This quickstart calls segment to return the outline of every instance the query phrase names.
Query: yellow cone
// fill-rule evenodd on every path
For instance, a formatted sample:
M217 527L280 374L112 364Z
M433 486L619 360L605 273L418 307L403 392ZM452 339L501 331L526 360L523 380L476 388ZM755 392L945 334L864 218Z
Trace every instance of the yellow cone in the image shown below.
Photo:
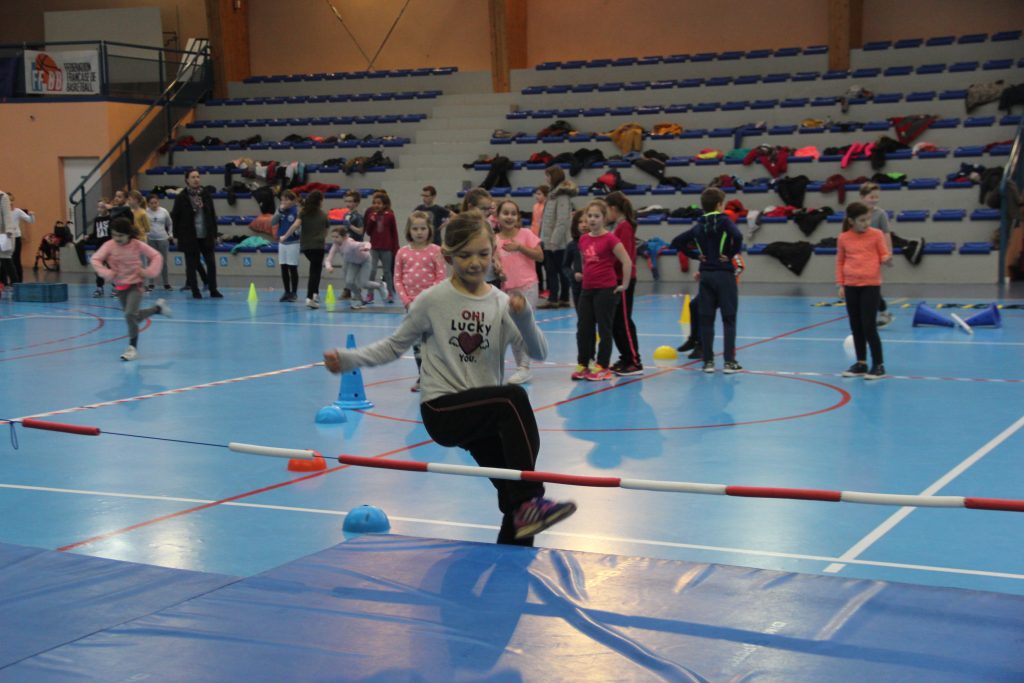
M254 282L250 282L250 286L248 295L247 300L248 303L258 303L258 297Z
M689 294L685 294L679 322L681 324L690 324L691 322L690 307L691 299Z
M336 303L336 298L334 290L332 284L328 284L325 301L325 304L329 307L334 307Z

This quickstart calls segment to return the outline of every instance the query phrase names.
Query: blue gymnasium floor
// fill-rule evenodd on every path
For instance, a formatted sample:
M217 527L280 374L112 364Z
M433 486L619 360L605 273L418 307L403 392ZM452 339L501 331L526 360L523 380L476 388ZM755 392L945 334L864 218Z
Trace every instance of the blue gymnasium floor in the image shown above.
M339 381L314 364L326 346L343 344L348 332L364 345L393 330L400 314L314 311L276 302L279 292L261 291L257 306L246 305L244 288L227 288L224 301L194 301L173 293L174 319L155 318L141 336L139 361L122 364L124 324L114 299L90 299L87 285L71 285L71 301L52 305L0 301L0 365L4 382L0 416L38 418L102 428L103 436L87 437L16 428L17 450L9 439L0 462L0 543L63 551L55 557L83 555L227 577L250 577L328 550L345 540L341 530L344 512L364 502L386 509L396 535L457 541L450 552L487 555L496 534L498 518L491 486L482 479L333 466L317 475L287 473L283 460L234 453L224 447L231 441L387 458L470 464L468 454L432 444L419 424L413 360L363 371L366 395L377 405L340 426L316 426L312 417L337 396ZM837 376L847 364L840 343L848 333L843 308L812 305L825 297L742 296L740 318L741 374L705 376L682 359L674 368L656 368L649 360L655 346L679 343L680 296L666 293L638 296L636 320L648 371L644 377L597 384L568 381L575 354L574 315L565 311L538 313L552 351L529 388L542 431L540 470L663 480L897 493L1022 499L1024 311L1004 309L1002 329L978 328L973 338L948 328L911 328L912 309L897 308L897 320L883 332L890 378L873 384ZM926 640L942 629L969 630L968 619L943 607L958 600L977 601L976 614L991 615L1005 638L973 654L993 666L987 681L1022 676L1002 659L1002 643L1018 653L1024 625L990 610L990 605L1014 605L1024 593L1024 514L960 509L905 508L691 495L551 485L551 495L576 499L580 512L538 538L537 547L598 554L517 552L574 576L572 566L546 559L561 556L605 568L568 580L579 591L621 565L664 566L674 580L712 570L743 578L722 594L749 592L771 569L800 587L787 603L796 613L781 621L816 623L815 586L858 586L925 595L935 614L908 606L911 622ZM747 646L773 622L739 628L728 605L707 636ZM664 596L637 600L636 619L656 618ZM922 588L878 581L989 591L1000 595ZM850 653L849 661L886 660L890 655ZM538 672L504 661L528 680ZM651 659L646 670L673 679L679 672L663 673Z

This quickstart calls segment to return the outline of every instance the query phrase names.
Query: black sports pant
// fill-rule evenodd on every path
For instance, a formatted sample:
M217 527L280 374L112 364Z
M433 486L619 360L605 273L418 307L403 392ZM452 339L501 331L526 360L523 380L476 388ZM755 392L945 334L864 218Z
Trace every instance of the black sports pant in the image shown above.
M307 298L313 299L314 294L318 294L320 285L325 253L325 249L311 249L302 251L303 255L309 260L310 266L307 289Z
M724 347L724 361L735 361L736 322L738 309L738 286L733 272L723 271L702 271L700 275L698 306L700 316L701 342L704 363L713 360L714 327L716 311L720 309L723 325Z
M533 471L539 448L539 437L535 416L526 391L517 384L477 388L436 398L421 404L421 414L424 426L432 439L442 446L466 448L479 466ZM497 490L499 510L503 513L503 520L496 543L533 546L532 538L518 540L514 538L513 516L517 508L524 502L544 494L543 483L512 480L491 479L492 483Z
M853 336L857 361L867 361L866 351L870 346L872 364L879 365L884 363L881 341L877 329L877 313L879 309L880 293L880 286L845 286L844 290L846 302L846 306L851 332Z
M618 296L615 315L613 323L613 339L621 359L625 364L641 366L640 356L637 344L636 329L632 316L634 296L637 280L632 278L627 289Z

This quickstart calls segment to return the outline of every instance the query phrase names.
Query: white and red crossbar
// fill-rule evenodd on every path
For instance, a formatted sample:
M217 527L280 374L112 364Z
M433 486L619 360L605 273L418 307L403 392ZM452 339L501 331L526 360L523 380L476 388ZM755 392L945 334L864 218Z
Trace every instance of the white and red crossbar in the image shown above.
M584 476L556 473L412 461L389 460L341 454L337 460L345 465L510 480L515 480L583 486L745 497L805 500L899 506L960 508L1024 512L1024 500L986 498L955 496L932 496L772 487L764 487L632 479L614 477Z
M666 481L579 475L401 460L390 460L342 454L336 458L340 463L353 466L511 480L516 480L582 486L743 497L806 500L896 506L958 508L1004 511L1024 512L1024 500L955 496L933 496L775 487L765 487ZM283 448L232 442L226 446L233 451L263 456L310 460L321 457L315 450ZM98 436L102 431L98 428L24 418L21 422L24 427L84 435Z

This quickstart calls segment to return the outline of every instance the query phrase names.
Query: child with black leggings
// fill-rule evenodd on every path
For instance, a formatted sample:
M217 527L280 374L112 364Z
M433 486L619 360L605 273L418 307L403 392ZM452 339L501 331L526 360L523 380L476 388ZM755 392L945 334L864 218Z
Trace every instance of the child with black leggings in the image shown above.
M842 232L837 241L836 280L839 290L839 298L845 301L856 354L856 362L841 374L845 377L862 377L869 380L882 379L885 375L882 347L877 328L877 315L881 293L881 265L891 259L883 232L870 226L871 210L865 203L855 202L847 205ZM870 369L866 363L868 346L870 347L872 363Z
M421 292L410 304L408 314L391 336L358 349L330 349L323 354L326 368L335 374L364 366L376 366L396 360L414 343L422 343L420 394L422 423L432 439L442 446L466 448L480 466L534 471L539 449L539 433L527 392L520 386L503 384L504 354L512 343L524 346L532 359L544 360L548 346L534 319L532 310L521 294L508 295L485 281L496 246L495 234L481 213L470 209L452 218L445 231L442 252L452 271L451 277ZM557 502L544 498L544 484L534 481L491 479L498 492L498 506L503 515L497 543L532 546L534 535L571 515L577 507L571 502Z

